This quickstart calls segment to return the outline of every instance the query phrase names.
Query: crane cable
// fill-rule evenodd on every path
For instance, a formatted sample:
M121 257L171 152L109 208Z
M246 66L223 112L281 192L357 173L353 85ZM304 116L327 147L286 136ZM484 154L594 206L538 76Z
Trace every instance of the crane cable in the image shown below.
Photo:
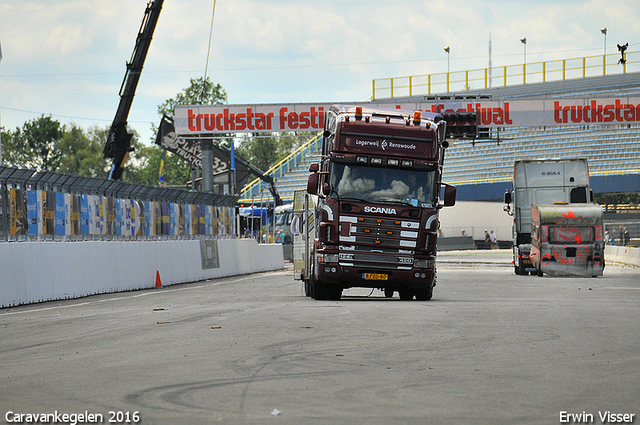
M203 81L203 91L202 96L204 96L204 89L205 91L204 82L206 81L207 77L208 68L212 39L212 35L214 23L215 9L217 0L213 0L213 7L211 23L210 30L208 47L207 56ZM202 103L204 99L203 100L201 96L201 103Z

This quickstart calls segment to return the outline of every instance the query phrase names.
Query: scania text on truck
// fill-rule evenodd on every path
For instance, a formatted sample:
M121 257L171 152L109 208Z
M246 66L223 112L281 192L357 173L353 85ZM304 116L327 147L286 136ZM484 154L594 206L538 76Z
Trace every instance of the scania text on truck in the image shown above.
M396 290L402 300L431 300L436 280L436 244L440 208L455 205L456 188L441 182L444 152L448 144L445 140L447 123L439 113L347 106L333 106L326 112L321 163L311 164L305 204L307 211L301 215L301 221L316 220L313 224L298 226L304 234L294 237L294 243L303 244L301 249L294 248L294 252L306 252L304 264L296 277L305 280L305 293L317 300L340 299L343 289L354 287L381 289L390 298ZM441 187L444 187L444 203L440 204Z
M532 205L531 261L539 276L546 274L550 276L572 276L591 277L602 276L605 265L604 256L605 246L603 235L603 211L601 206L595 203L583 204L577 204L556 203Z
M505 205L504 210L513 216L513 260L516 275L537 274L537 269L531 262L530 256L531 248L532 204L549 204L557 202L574 203L588 203L592 201L592 195L589 183L588 163L586 158L573 158L571 159L528 159L516 160L514 164L513 191L505 193L504 199Z

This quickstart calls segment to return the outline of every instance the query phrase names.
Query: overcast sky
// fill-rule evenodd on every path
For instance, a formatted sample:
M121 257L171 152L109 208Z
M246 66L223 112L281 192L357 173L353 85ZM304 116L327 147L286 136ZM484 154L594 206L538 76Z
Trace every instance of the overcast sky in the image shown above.
M229 104L296 102L339 102L365 100L372 95L372 79L447 72L447 56L443 47L450 46L450 71L486 68L489 62L488 42L491 33L493 66L522 64L524 51L520 38L527 37L527 63L603 54L604 37L599 29L607 27L607 53L617 52L616 44L629 43L629 52L640 50L640 2L636 0L493 0L389 1L217 0L208 75L227 91ZM148 0L2 0L0 7L0 42L3 57L0 63L0 124L12 130L43 114L66 124L109 126L119 105L119 91ZM151 138L150 124L160 122L156 107L188 86L190 78L202 77L205 69L214 0L165 0L128 120L146 143Z

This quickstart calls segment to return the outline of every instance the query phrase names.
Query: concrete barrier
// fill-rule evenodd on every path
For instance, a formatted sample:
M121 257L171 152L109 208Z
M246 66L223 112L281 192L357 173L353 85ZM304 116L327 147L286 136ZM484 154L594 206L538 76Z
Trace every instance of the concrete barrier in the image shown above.
M211 245L213 268L205 267L200 240L139 241L30 242L0 243L0 307L5 307L52 300L76 298L94 294L127 291L154 287L156 283L156 273L159 273L163 286L228 276L283 269L284 265L282 246L278 244L260 245L253 239L217 239Z
M618 263L640 267L640 248L631 247L625 246L613 246L607 245L605 248L605 263Z
M471 250L475 249L474 242L472 236L461 236L457 237L439 237L437 240L437 247L438 251L465 250Z

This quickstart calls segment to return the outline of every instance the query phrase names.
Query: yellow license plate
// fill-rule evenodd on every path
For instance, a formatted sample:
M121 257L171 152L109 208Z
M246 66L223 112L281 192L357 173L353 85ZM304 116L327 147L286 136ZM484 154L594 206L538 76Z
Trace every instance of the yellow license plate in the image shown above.
M369 273L363 273L362 277L366 280L388 280L388 276L387 274Z

